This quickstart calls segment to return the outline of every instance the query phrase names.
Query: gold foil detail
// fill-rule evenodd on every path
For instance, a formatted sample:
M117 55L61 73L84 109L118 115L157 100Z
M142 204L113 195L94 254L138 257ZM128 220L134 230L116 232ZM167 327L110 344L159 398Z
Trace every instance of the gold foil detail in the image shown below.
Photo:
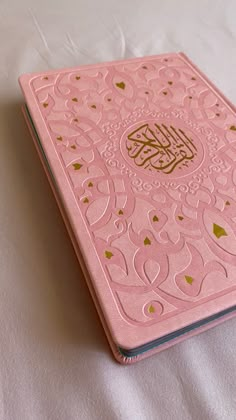
M185 278L186 282L191 285L192 285L193 281L193 278L191 276L187 276L186 274Z
M144 240L144 245L146 246L147 245L151 245L151 242L149 238L147 236Z
M153 170L167 174L171 173L178 167L188 167L189 162L193 160L196 154L197 149L191 138L187 136L183 130L176 128L172 126L168 127L163 124L155 124L155 129L150 128L148 123L137 128L127 136L126 148L129 156L137 166L149 170L155 169Z
M111 259L113 255L114 254L110 251L105 251L105 256L107 259Z
M120 82L116 83L116 86L121 89L124 90L125 88L125 83L123 82Z
M214 234L217 238L218 239L222 237L223 236L228 236L228 235L224 228L214 223L213 226L213 232Z
M74 170L80 170L83 165L79 163L75 163L73 164Z

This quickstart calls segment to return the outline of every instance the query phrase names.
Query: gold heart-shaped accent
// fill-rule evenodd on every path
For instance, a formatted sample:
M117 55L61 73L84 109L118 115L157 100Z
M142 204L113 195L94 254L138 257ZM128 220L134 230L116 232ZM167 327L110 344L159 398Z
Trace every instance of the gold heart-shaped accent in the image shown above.
M70 147L75 150L77 148L75 147L77 146L73 145Z
M153 305L150 305L148 309L148 312L151 313L155 313L155 309Z
M167 92L165 91L162 93L165 95L167 95Z
M47 80L48 80L48 77L46 76L42 79Z
M83 203L88 203L89 201L89 200L86 196L83 201Z
M168 81L168 84L171 85L174 83L172 81Z
M91 108L96 109L96 105L91 105Z
M185 278L186 282L191 285L192 285L194 279L190 276L187 276L186 274Z
M76 118L72 121L77 122L78 122L78 119Z
M227 206L231 205L229 204L231 203L227 200L225 204Z
M78 100L76 97L71 99L73 100L71 101L78 102Z
M93 187L93 183L91 182L89 182L88 185L88 187Z
M224 228L214 223L213 226L213 232L214 234L217 238L218 239L222 237L223 236L228 236L228 235Z
M183 216L178 216L178 218L181 222L184 218Z
M144 245L146 246L147 245L151 245L151 242L149 238L147 236L144 240Z
M153 222L158 222L159 220L159 218L155 215L153 218Z
M76 76L76 78L75 76L76 80L80 80L80 76Z
M105 256L107 259L111 259L113 255L114 254L110 251L105 251Z
M79 163L74 163L73 166L75 170L80 170L83 165Z
M58 136L57 139L58 141L62 141L63 137L62 139L62 136Z
M123 211L121 210L119 210L118 214L121 215L123 215Z
M123 82L120 82L116 83L116 86L121 89L124 90L125 88L125 83Z
M236 131L236 126L234 125L233 124L230 128L230 130L235 131Z
M48 107L48 103L43 103L43 106L44 108Z

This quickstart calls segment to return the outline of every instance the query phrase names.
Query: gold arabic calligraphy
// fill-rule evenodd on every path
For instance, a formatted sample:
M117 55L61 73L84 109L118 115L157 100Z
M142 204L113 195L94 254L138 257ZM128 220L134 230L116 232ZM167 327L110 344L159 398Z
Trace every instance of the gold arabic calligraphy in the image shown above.
M196 156L197 149L193 141L182 129L176 128L171 125L168 127L164 124L153 124L152 129L148 123L139 127L129 134L126 145L129 157L133 159L136 165L145 169L150 170L160 171L166 174L170 174L177 168L188 167L189 162L193 161L195 154Z

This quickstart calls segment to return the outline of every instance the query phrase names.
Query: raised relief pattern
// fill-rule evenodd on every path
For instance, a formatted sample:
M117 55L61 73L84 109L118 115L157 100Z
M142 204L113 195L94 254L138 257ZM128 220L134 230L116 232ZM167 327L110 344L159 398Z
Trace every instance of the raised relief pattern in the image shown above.
M172 56L127 62L36 77L30 82L56 153L66 174L80 212L86 225L98 259L106 274L108 284L121 316L129 323L148 326L175 315L236 288L236 268L236 116L217 93L211 90L203 78L185 63L179 56Z

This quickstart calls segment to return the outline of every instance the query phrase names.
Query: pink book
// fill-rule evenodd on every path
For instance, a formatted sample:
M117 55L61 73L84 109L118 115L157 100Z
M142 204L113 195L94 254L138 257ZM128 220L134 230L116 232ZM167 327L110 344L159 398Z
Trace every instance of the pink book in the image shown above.
M185 338L196 334L234 316L236 311L236 109L183 53L162 55L33 74L25 74L19 78L25 100L24 113L38 152L66 224L111 347L117 360L122 363L132 363L164 349Z

